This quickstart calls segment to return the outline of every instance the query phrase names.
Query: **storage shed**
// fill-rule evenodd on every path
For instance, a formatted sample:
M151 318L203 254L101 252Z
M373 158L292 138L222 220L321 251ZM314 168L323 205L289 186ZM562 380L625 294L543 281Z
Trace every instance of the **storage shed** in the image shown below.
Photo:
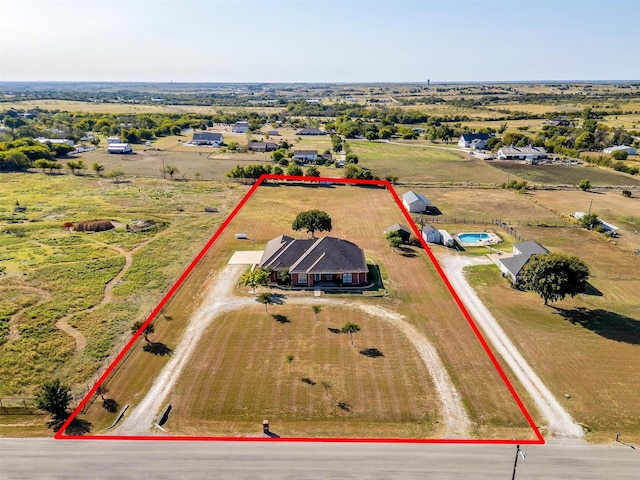
M404 243L408 243L411 235L411 232L407 226L397 223L390 226L385 230L385 234L392 232L397 231L400 237Z
M402 202L406 209L410 212L424 212L431 203L427 198L420 194L412 191L409 191L402 196Z
M437 229L432 225L426 225L422 227L421 234L424 240L428 243L432 243L437 244L441 243L442 239L441 235L438 229Z

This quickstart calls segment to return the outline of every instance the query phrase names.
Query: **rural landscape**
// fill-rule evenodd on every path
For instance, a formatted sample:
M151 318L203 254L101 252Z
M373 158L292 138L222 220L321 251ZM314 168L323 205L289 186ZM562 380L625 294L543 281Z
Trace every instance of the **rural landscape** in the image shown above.
M407 84L257 84L253 85L0 83L0 343L0 436L100 435L265 436L312 438L497 439L537 440L533 424L545 438L579 438L591 443L639 442L640 342L640 156L639 83ZM261 256L280 235L297 240L333 238L353 244L363 252L368 278L359 284L340 265L314 277L266 269L269 279L258 279ZM556 254L584 266L589 273L567 286L536 284L535 264ZM322 211L330 220L316 231L296 226L297 214ZM518 263L527 245L542 249ZM62 431L60 427L79 405L78 414ZM342 180L373 181L371 185L345 184ZM414 209L413 197L426 203Z

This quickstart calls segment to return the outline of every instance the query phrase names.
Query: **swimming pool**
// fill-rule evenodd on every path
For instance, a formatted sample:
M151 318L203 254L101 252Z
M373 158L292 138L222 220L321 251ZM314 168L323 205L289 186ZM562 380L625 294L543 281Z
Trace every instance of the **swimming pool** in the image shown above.
M502 242L501 238L494 233L478 232L464 232L453 236L460 246L481 246L492 245Z

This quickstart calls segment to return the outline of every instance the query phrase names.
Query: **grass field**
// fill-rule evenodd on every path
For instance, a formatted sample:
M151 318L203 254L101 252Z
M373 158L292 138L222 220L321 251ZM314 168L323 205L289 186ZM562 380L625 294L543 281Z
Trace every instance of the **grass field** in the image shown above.
M189 366L189 374L181 378L172 393L172 412L166 431L172 434L249 435L260 431L262 419L269 418L273 431L292 436L334 436L336 431L347 437L364 436L389 437L435 437L440 432L437 402L430 377L413 347L395 328L357 310L326 306L316 322L309 306L272 306L268 315L260 305L251 309L233 312L217 319L203 338L195 356ZM329 328L340 328L346 318L362 326L362 330L355 335L355 346L351 346L348 335L332 333ZM359 353L366 348L376 348L382 356L374 358ZM285 315L290 323L276 322L271 314ZM285 360L289 353L295 357L289 366ZM321 383L326 381L331 385L327 390Z
M0 315L0 395L30 395L39 383L55 375L61 375L77 389L88 379L135 319L140 319L207 238L211 227L221 222L229 208L235 204L243 187L229 186L223 190L216 183L204 182L191 183L141 179L118 184L94 177L32 174L3 174L0 190L0 229L3 239L0 249L2 261ZM121 225L114 230L98 233L72 233L62 228L63 223L96 218L110 219ZM88 340L83 352L75 352L74 339L56 328L55 323L64 316ZM131 255L131 266L114 290L111 302L94 309L104 298L105 285L124 269L125 260L124 251ZM123 226L134 219L149 219L157 222L158 227L147 233L131 234ZM12 212L16 201L28 208L25 213ZM220 214L205 213L203 208L208 205L218 207ZM183 244L184 248L176 249L175 244Z
M224 265L234 250L247 248L245 244L235 239L234 233L245 232L256 241L256 249L277 235L284 233L298 235L291 231L290 224L298 211L309 208L322 208L332 216L334 228L331 235L350 239L363 248L368 261L379 264L389 299L353 299L359 302L369 302L397 312L435 345L454 383L461 394L474 425L473 434L485 438L508 436L530 437L531 433L522 414L491 363L426 255L418 249L409 249L403 253L390 249L382 233L388 225L403 220L398 208L384 189L342 186L330 188L265 185L259 188L220 237L212 250L203 260L165 310L168 321L161 317L157 320L154 341L162 342L171 348L175 346L191 312L197 307L200 288ZM166 357L153 356L137 348L108 383L110 394L121 405L126 403L134 406L142 397L166 361ZM369 403L374 408L351 420L345 430L375 436L380 431L376 421L386 423L389 418L380 408L389 401L385 390L371 391ZM250 427L237 424L233 411L227 419L221 406L211 406L211 416L205 423L181 419L178 429L195 433L194 424L202 424L205 431L209 421L224 426L225 431ZM248 372L235 380L234 389L255 390L255 356L237 357L237 371ZM99 431L113 421L113 415L106 414L96 401L86 416ZM286 419L288 428L294 432L317 431L307 425L308 419L302 411L294 417ZM283 364L269 372L271 384L288 385L290 377ZM349 357L340 357L336 371L347 372L351 369ZM406 389L398 392L398 403L411 405L410 392ZM291 335L291 348L303 348L306 339ZM351 399L352 390L345 390L346 402L360 408L362 399ZM351 314L331 317L335 325L344 324ZM332 377L333 384L348 386L346 378ZM193 388L198 388L190 375L180 380ZM420 436L420 432L410 432L403 426L396 431L412 436ZM393 370L394 382L404 375L403 370ZM282 352L267 352L268 358L281 356ZM194 411L202 420L207 412ZM355 210L362 213L356 217L348 213ZM333 434L340 437L342 430L337 429ZM355 371L357 378L367 372ZM229 331L235 338L241 333Z

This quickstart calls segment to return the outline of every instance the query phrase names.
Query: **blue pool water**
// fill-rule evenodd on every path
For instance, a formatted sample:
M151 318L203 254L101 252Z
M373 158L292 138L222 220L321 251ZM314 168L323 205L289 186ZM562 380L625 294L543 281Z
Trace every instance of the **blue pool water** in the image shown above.
M475 243L486 240L490 238L489 234L485 233L463 233L458 235L459 240L466 243Z

